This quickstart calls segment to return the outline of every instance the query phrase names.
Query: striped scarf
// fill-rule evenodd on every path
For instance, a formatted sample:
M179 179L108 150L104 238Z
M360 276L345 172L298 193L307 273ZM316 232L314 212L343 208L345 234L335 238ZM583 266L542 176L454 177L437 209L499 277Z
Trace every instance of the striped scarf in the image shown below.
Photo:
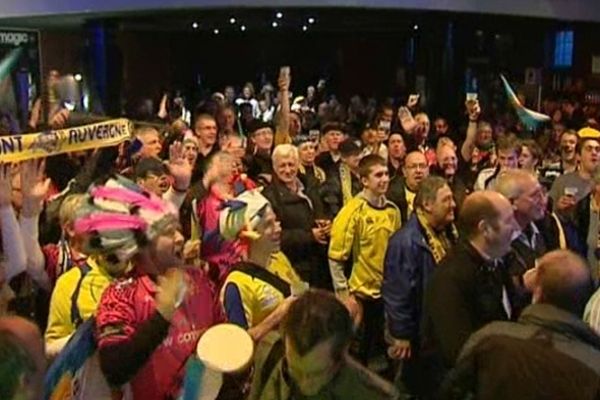
M423 229L428 246L432 253L436 264L440 263L452 246L458 240L458 233L453 223L448 228L441 232L436 232L429 224L422 210L417 210L416 213L418 220Z
M351 172L348 166L343 163L342 162L339 168L342 193L343 205L345 205L354 197L352 193L352 179Z

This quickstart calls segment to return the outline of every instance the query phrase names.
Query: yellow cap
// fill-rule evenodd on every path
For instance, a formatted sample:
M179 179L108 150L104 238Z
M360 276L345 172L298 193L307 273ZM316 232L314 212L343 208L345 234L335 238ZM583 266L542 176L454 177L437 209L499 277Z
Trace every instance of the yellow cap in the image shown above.
M579 138L587 138L600 139L600 131L597 130L593 128L587 127L579 130L577 134Z

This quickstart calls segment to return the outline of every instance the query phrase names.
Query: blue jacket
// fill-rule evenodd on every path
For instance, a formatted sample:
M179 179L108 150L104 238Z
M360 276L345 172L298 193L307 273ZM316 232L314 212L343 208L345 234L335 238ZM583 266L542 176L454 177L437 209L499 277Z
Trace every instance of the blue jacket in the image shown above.
M423 230L414 213L405 225L390 238L387 249L384 264L384 273L382 289L382 296L384 303L387 325L390 335L397 339L413 340L418 337L420 320L422 315L423 294L436 266L433 256L427 244Z

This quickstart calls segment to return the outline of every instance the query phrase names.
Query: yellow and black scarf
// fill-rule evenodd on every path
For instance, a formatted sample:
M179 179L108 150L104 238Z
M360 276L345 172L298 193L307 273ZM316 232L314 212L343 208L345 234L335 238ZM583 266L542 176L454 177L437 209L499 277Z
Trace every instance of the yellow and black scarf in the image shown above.
M445 257L447 253L456 242L458 238L458 233L454 224L452 224L444 230L440 232L436 232L429 224L422 210L416 210L416 215L425 235L426 242L432 253L436 264L439 264L441 260Z

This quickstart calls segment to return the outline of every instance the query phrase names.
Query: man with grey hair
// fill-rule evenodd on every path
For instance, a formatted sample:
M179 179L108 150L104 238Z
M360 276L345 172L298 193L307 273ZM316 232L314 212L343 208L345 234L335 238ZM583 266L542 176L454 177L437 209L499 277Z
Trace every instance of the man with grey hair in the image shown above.
M385 259L382 292L386 317L387 339L389 346L388 355L394 359L403 360L402 379L409 390L415 394L421 394L419 374L415 367L418 365L419 329L424 291L436 267L456 241L458 236L453 224L455 218L454 211L456 206L451 189L443 178L431 175L423 180L416 195L414 205L416 210L405 225L390 238Z
M546 254L539 261L537 267L528 273L527 284L533 295L533 303L524 310L517 322L492 322L473 334L464 346L454 369L449 375L443 387L444 398L510 399L558 398L581 399L597 399L600 394L600 338L579 318L591 291L591 283L589 271L583 259L569 250L557 250Z
M534 174L528 171L520 169L502 171L496 179L493 189L508 199L511 203L515 219L520 229L513 238L511 245L511 251L503 260L518 290L513 311L517 314L530 303L531 295L524 287L523 276L526 271L535 267L536 260L548 251L558 247L553 246L559 241L547 240L549 233L544 231L540 227L546 214L547 198L543 188Z
M305 187L298 177L300 161L298 149L290 144L281 144L276 146L272 154L273 170L273 178L271 183L265 187L262 193L269 201L282 227L281 249L290 261L301 278L313 287L331 289L331 284L327 261L327 245L330 237L331 223L323 219L323 210L317 188L311 187Z

